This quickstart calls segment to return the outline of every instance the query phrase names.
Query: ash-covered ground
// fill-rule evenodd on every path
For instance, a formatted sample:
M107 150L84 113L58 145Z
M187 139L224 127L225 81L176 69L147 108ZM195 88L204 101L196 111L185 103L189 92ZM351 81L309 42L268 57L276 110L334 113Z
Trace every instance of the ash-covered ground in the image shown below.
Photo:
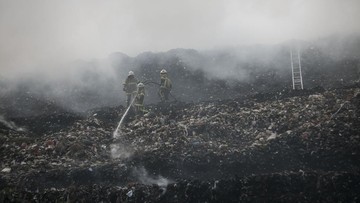
M26 117L17 117L0 123L0 167L0 202L215 202L360 202L360 124L359 120L360 92L359 83L354 85L324 90L320 88L300 91L281 91L248 95L237 99L217 100L193 103L177 102L146 106L150 112L142 117L136 117L130 114L120 131L118 138L113 138L113 133L125 110L123 106L101 108L89 111L85 114L72 113L60 108L49 114Z

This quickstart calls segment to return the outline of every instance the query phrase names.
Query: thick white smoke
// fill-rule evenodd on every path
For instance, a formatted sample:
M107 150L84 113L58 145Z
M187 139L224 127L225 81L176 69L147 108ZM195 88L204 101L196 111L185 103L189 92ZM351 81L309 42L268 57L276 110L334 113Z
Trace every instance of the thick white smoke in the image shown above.
M153 1L113 0L106 1L84 0L77 1L65 0L57 0L49 2L38 0L29 1L25 0L14 1L0 0L0 62L1 74L8 75L23 75L35 72L46 72L56 74L69 70L68 62L79 59L104 58L113 52L120 51L133 56L145 51L165 51L175 48L193 48L198 50L215 49L226 46L253 44L271 44L280 43L294 38L306 40L313 39L332 34L348 34L360 32L360 25L356 20L360 18L360 2L356 0L316 0L312 1L296 0L276 0L272 1L260 0L242 0L214 1L200 0L195 2L191 0L175 1L157 0Z

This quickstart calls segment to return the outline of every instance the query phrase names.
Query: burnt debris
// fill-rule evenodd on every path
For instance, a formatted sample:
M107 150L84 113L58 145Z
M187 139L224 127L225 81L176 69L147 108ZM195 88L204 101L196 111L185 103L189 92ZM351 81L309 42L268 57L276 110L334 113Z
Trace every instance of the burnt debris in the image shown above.
M164 104L147 106L150 112L141 117L130 116L122 127L119 139L113 139L113 133L124 110L123 107L94 109L82 115L72 114L66 111L42 115L42 121L56 119L59 126L46 130L50 126L36 126L44 122L35 122L39 117L29 117L24 120L11 120L24 130L13 129L1 123L0 142L0 202L17 202L21 201L40 202L66 201L71 202L226 202L266 201L287 202L291 201L306 202L359 202L360 186L360 126L359 117L360 87L355 85L336 89L316 89L299 92L286 91L274 93L249 95L243 98L192 103L171 102Z

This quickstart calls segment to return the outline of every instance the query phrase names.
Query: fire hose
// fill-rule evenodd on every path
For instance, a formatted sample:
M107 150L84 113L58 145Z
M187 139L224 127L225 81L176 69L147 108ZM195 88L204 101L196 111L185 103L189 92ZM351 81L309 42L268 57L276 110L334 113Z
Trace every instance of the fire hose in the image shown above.
M118 132L121 126L121 125L123 122L125 118L129 111L129 110L133 104L136 98L136 95L132 100L130 104L123 115L116 129L113 134L113 138L118 138L120 135Z

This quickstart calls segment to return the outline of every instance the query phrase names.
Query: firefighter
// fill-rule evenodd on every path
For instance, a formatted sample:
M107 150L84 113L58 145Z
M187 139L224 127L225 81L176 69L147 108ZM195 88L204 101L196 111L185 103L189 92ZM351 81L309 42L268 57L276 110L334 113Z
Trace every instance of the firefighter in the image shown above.
M144 101L145 91L144 84L140 82L137 86L137 92L135 100L135 110L138 115L142 115L142 114L144 111Z
M123 85L123 90L126 92L127 96L127 106L129 106L131 102L132 97L133 97L136 95L137 91L137 85L138 81L135 76L133 71L129 71L129 73L126 79L124 84Z
M162 102L170 100L169 99L169 95L172 88L172 84L170 79L168 78L167 71L164 69L163 68L160 72L160 78L161 78L159 94Z

